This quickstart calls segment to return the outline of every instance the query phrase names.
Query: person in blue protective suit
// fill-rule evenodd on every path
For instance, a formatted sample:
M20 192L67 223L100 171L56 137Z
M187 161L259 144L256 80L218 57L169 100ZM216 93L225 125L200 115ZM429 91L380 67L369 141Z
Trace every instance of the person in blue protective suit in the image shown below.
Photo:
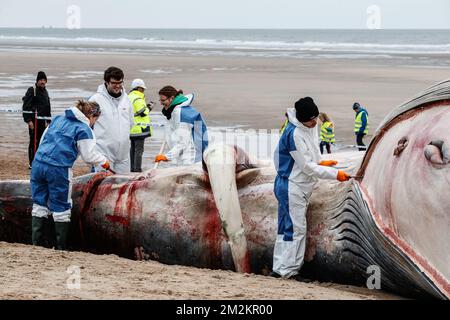
M165 86L159 92L160 102L163 107L162 112L167 119L165 135L166 141L169 151L164 154L158 154L155 158L155 162L164 161L169 161L176 165L187 165L196 163L202 161L204 168L203 153L208 145L208 141L207 128L202 116L191 104L193 100L193 94L183 95L182 90L178 90L171 86Z
M326 179L336 179L340 181L349 180L350 176L343 171L330 167L338 162L333 160L321 160L318 142L317 119L319 112L317 107L312 98L306 97L295 102L295 108L287 109L288 122L281 136L274 155L274 161L277 174L274 185L274 192L278 202L278 227L277 236L274 248L272 276L277 277L302 279L298 274L303 264L307 232L306 219L307 206L314 186L319 178Z
M31 187L33 203L32 214L32 244L37 245L44 245L45 231L48 218L51 214L55 223L56 249L66 250L66 244L70 223L72 202L71 197L72 167L79 154L85 162L94 165L100 165L105 169L109 169L109 162L105 156L95 151L96 139L91 128L100 115L100 108L98 104L81 100L75 106L65 111L65 115L56 116L43 134L39 148L33 161L31 173Z

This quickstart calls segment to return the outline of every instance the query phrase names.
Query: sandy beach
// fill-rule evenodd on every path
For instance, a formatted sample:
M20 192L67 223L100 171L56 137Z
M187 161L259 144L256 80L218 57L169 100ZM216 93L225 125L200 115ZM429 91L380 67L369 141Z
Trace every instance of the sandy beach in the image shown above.
M285 109L302 96L312 96L321 110L328 113L335 122L337 144L355 144L353 131L354 113L351 107L356 100L368 110L370 118L370 135L364 140L367 144L378 125L391 109L433 84L449 77L450 67L416 64L413 58L406 62L393 59L325 59L253 58L244 57L123 54L44 51L27 52L0 51L0 108L21 108L21 98L29 86L33 85L37 70L45 70L49 77L48 86L55 116L78 98L88 98L102 82L103 71L110 65L123 68L127 87L133 78L143 78L149 88L146 93L149 100L157 101L157 91L167 83L196 95L195 106L201 111L209 126L249 129L278 129L283 123ZM0 298L5 299L311 299L384 299L399 298L388 294L344 285L315 283L307 284L217 270L206 270L179 266L168 266L153 262L138 262L111 255L103 256L77 252L62 252L18 244L0 243L0 288ZM19 113L0 113L0 179L29 179L27 156L28 131ZM65 286L67 277L66 268L70 265L82 266L83 285L81 290L68 290ZM147 147L144 168L150 167L158 145L155 141L153 147ZM86 174L89 170L87 166L77 162L74 175ZM42 265L42 271L37 271L35 265ZM156 111L161 109L158 103Z
M253 274L240 274L230 271L203 269L181 266L170 266L152 261L135 261L112 255L96 255L80 252L64 252L32 246L0 242L0 299L69 299L73 300L84 299L142 299L225 300L229 299L238 300L324 300L328 299L343 300L357 300L400 299L400 297L380 291L352 286L329 283L301 283L294 280L281 280ZM80 276L79 289L74 284L75 267Z

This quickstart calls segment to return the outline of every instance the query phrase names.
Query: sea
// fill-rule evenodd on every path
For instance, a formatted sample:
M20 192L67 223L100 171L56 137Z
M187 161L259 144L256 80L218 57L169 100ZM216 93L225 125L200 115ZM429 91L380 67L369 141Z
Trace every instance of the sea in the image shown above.
M44 49L99 52L110 52L160 54L218 55L247 56L253 57L330 58L388 58L394 56L427 55L450 55L450 30L371 30L367 29L355 30L293 29L71 29L46 27L30 29L24 28L0 28L0 50L35 50Z

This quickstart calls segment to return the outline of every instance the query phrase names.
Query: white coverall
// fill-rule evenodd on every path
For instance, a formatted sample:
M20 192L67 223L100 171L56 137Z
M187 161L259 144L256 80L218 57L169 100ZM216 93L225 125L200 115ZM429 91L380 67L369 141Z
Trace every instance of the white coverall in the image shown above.
M190 165L202 161L202 155L208 144L208 137L206 125L200 113L190 105L195 97L191 94L189 94L184 96L188 99L174 108L172 112L171 119L166 121L165 130L165 139L169 150L165 155L170 162L170 164L177 165Z
M115 98L110 95L107 90L105 84L101 84L98 88L97 92L88 100L91 102L97 102L100 106L101 110L101 114L94 126L94 131L97 141L97 151L104 155L109 159L111 168L114 172L123 174L130 172L130 130L134 123L134 115L132 106L128 97L123 89L120 98ZM96 171L102 169L96 167Z
M274 155L275 166L277 171L277 175L274 186L274 190L278 203L278 228L277 237L274 248L273 265L273 271L283 277L288 278L297 274L302 266L305 252L307 230L306 221L306 213L309 199L315 184L319 178L326 179L336 179L338 170L330 167L320 166L320 156L317 127L309 128L298 121L295 115L296 113L294 107L287 110L289 122L281 137Z

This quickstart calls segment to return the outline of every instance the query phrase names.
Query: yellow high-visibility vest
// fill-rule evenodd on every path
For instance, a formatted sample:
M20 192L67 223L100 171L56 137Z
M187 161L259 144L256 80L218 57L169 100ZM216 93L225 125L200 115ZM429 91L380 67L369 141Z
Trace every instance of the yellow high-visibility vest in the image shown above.
M328 121L325 121L321 126L321 133L320 135L321 141L334 143L335 141L335 136L333 128L332 123Z
M290 120L286 119L283 125L280 130L280 134L284 134L283 133L287 126L289 122L289 121Z
M355 133L359 132L359 131L362 126L362 114L365 113L367 121L365 129L363 133L366 134L368 134L369 126L369 119L368 114L364 111L362 111L358 113L355 119L355 123L354 130Z
M134 117L134 126L130 130L130 137L147 137L152 135L152 130L150 117L149 115L150 111L147 106L144 93L134 90L129 93L129 98L131 103L133 107Z

